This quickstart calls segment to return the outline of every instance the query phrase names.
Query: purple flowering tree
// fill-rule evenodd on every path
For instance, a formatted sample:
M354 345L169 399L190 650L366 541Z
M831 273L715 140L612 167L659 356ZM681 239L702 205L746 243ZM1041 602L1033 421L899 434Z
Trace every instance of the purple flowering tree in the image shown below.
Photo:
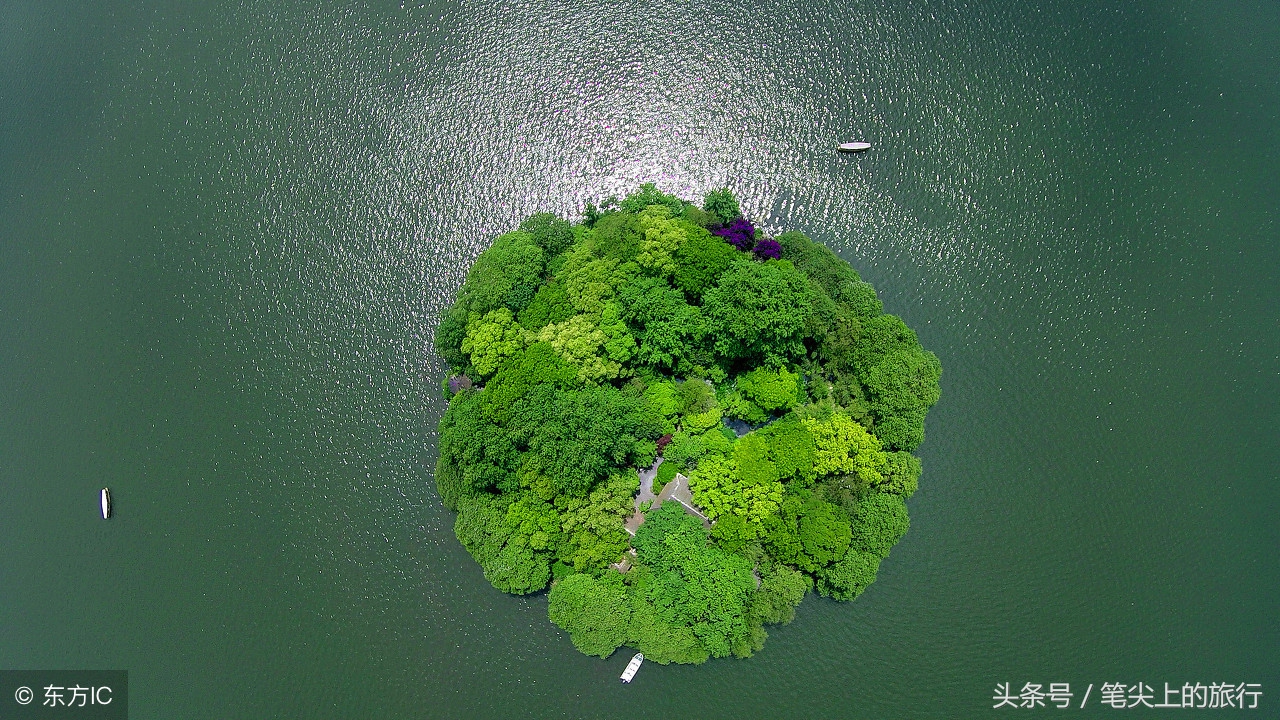
M725 226L714 230L714 234L723 237L729 243L744 252L751 250L755 244L755 227L744 218L738 217Z
M773 259L780 259L781 255L781 248L779 243L775 240L767 238L760 241L754 245L753 251L758 258L762 260Z

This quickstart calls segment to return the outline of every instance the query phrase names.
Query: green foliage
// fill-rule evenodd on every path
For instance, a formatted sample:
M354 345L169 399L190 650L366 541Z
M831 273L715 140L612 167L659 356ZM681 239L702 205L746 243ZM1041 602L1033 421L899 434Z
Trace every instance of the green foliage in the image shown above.
M741 499L738 491L736 474L737 468L732 459L719 454L710 454L699 459L696 468L689 476L694 501L708 517L714 520L737 509Z
M762 624L786 624L792 621L795 615L795 608L813 586L813 582L808 575L783 565L774 565L770 571L761 573L761 584L751 601L750 614L753 619Z
M480 254L471 268L457 300L470 313L482 315L503 305L517 312L524 308L532 299L542 279L545 257L543 249L536 244L531 234L517 231L499 236L491 247Z
M822 321L820 333L815 335L821 356L833 372L842 373L847 372L852 366L862 332L862 322L846 309L838 308Z
M527 393L535 386L544 384L563 389L577 388L580 384L576 369L570 365L548 344L535 343L507 359L486 386L480 402L487 419L502 424L508 422L514 409L520 406Z
M735 443L733 459L718 454L707 454L699 461L696 469L689 475L690 485L695 502L709 518L715 519L728 514L740 516L747 524L750 536L754 537L755 529L776 512L783 496L783 487L777 479L776 470L767 459L763 442L752 433ZM747 468L740 462L736 458L743 458ZM751 448L743 452L744 446Z
M811 560L811 567L822 567L843 556L849 546L851 537L851 524L842 509L825 501L815 500L805 505L805 511L798 521L798 533L805 555Z
M703 413L715 407L715 396L714 391L706 381L695 379L689 379L679 385L678 392L681 399L681 414L686 416Z
M530 233L517 231L499 236L490 248L481 253L472 266L453 306L445 313L435 335L435 346L438 353L455 368L466 369L468 355L461 347L470 324L473 320L502 307L518 312L531 302L541 281L546 255Z
M598 316L604 309L605 304L613 299L616 294L616 288L621 287L639 272L639 267L633 262L621 262L615 257L598 257L591 251L592 241L580 245L576 245L566 252L566 261L555 277L565 283L566 293L570 303L576 310L591 316Z
M815 446L813 471L818 475L841 473L855 473L866 486L880 482L887 461L878 439L846 414L837 411L824 420L805 418L801 422L814 438Z
M908 498L918 489L918 482L922 469L920 460L907 452L900 451L887 453L887 462L882 482L875 488L882 492L896 494Z
M717 284L721 276L740 255L739 251L717 236L713 236L704 229L700 232L686 230L687 240L675 251L675 262L674 283L691 301L700 302L705 292Z
M630 588L631 620L629 631L629 643L645 654L645 659L665 665L674 662L684 664L701 664L710 657L710 653L689 625L666 619L667 615L654 605L645 591L650 586L652 573L642 566L632 570L628 575L633 584Z
M548 478L557 494L584 496L596 482L603 479L616 469L636 466L637 439L656 437L657 428L644 409L643 402L611 387L586 387L579 390L558 390L549 385L539 385L532 388L514 410L508 432L526 449L521 459L521 472Z
M554 584L549 594L548 614L551 621L568 632L573 643L584 654L606 658L630 638L631 622L631 603L621 577L614 571L597 578L582 574L569 575Z
M679 468L675 462L668 462L664 460L663 464L659 466L658 470L653 481L653 491L655 495L661 492L662 488L668 483L672 481L679 472Z
M704 348L707 328L699 308L689 305L681 294L660 278L640 277L622 287L619 293L619 300L623 307L623 316L638 341L637 359L641 363L662 371L677 371L689 367L706 356Z
M679 468L683 468L695 463L706 454L726 455L732 452L733 442L716 428L700 432L692 432L687 429L683 429L675 433L664 454L665 461Z
M548 530L556 528L554 510L540 506L536 501L525 498L512 502L494 496L479 496L466 499L459 504L459 513L455 526L455 535L482 567L485 576L497 589L514 594L526 594L544 589L549 581L552 558L547 546L555 541Z
M708 534L699 520L687 514L678 503L670 502L649 513L633 539L639 562L651 570L638 589L655 609L657 616L668 624L689 627L712 657L725 657L750 640L746 605L755 587L750 562L741 556L730 554L708 544Z
M633 511L632 500L639 486L639 479L634 470L628 469L614 473L583 497L560 495L554 501L560 512L562 540L557 553L561 561L578 572L600 572L610 564L619 560L629 545L629 536L624 527L625 518Z
M534 494L523 494L508 506L504 522L514 538L519 538L532 550L538 552L553 552L559 545L561 531L560 526L560 518L554 507Z
M565 361L576 368L579 379L589 382L598 382L620 377L623 373L623 364L610 358L608 344L614 339L586 315L577 315L564 322L545 326L536 337L536 341L547 343L561 355Z
M521 326L530 331L537 331L548 325L563 322L576 314L576 310L569 301L566 286L562 283L553 280L540 287L529 304L518 314L518 320Z
M804 494L792 494L785 498L776 514L768 518L764 524L765 547L773 558L786 564L813 573L844 555L851 542L851 525L842 509L815 496Z
M769 455L782 479L796 481L803 485L811 483L816 475L814 468L816 447L814 437L800 420L793 415L788 416L764 428L757 432L768 442Z
M873 287L863 282L855 270L825 246L814 242L802 233L791 231L780 234L775 239L783 249L783 258L789 260L802 272L824 290L826 295L843 306L856 318L872 318L882 313L882 305L877 298Z
M759 368L740 376L737 381L737 386L746 398L766 412L776 412L791 409L799 403L801 390L799 374L782 367L774 370Z
M501 307L486 314L469 325L467 332L461 347L462 351L470 356L472 367L480 377L487 377L496 371L502 360L515 354L526 346L527 342L525 331L516 324L509 308Z
M674 432L674 420L680 411L681 404L676 385L668 380L657 380L649 383L644 392L643 397L653 415L663 419L663 432Z
M483 392L465 391L454 396L440 423L440 454L437 464L437 485L446 508L456 508L461 499L494 489L513 490L518 487L514 472L519 463L519 452L510 434L488 415Z
M685 209L682 218L691 224L704 229L712 227L719 226L721 222L718 216L702 209L692 204L688 204Z
M638 216L630 213L615 213L602 218L594 227L586 246L594 256L620 265L634 262L641 251L641 242L643 238L639 225Z
M739 258L722 276L719 284L703 293L703 305L715 342L716 351L727 358L777 363L804 355L803 332L812 307L807 281L787 260L759 263Z
M727 187L709 192L704 198L703 209L707 212L712 214L722 223L728 223L732 220L741 216L741 212L738 201L731 191Z
M637 350L635 340L622 319L622 312L620 306L613 301L605 305L601 314L599 326L607 338L604 346L605 354L609 360L625 365L635 354Z
M909 519L903 496L878 492L868 492L860 498L852 517L852 547L865 552L881 557L887 556L890 550L909 529Z
M651 206L658 205L663 205L671 217L678 217L683 213L686 203L677 197L663 193L657 189L653 183L645 183L640 186L639 190L626 196L619 205L623 213L640 213Z
M851 548L839 561L817 572L817 590L821 595L843 601L852 600L862 593L875 580L881 557L875 554Z
M752 432L735 442L733 456L737 466L737 476L741 481L750 485L756 485L776 483L779 479L779 471L770 458L767 441L760 434Z
M461 303L454 303L443 315L434 335L433 344L435 349L450 366L457 369L459 374L464 374L468 369L468 358L460 348L464 339L469 318L466 306Z
M710 535L714 542L725 551L736 553L741 551L757 538L757 529L748 524L747 518L737 514L729 513L720 516L711 528Z
M661 277L670 276L676 269L674 254L677 249L686 239L686 234L682 225L671 218L671 209L664 205L653 205L641 211L637 217L637 227L642 237L640 244L640 251L635 260L643 272Z
M757 425L766 423L770 418L770 414L756 404L745 397L741 391L736 388L728 392L724 393L720 400L723 407L725 416L742 420L748 424Z
M923 422L926 412L939 398L940 363L934 354L922 349L914 332L894 315L881 315L864 323L862 340L856 353L854 362L860 380L866 389L869 403L880 439L891 449L912 451L923 441Z
M691 433L700 433L717 427L721 424L722 418L722 413L720 409L715 406L704 412L689 414L684 417L683 422L684 429Z
M909 453L923 440L923 417L938 398L939 364L900 319L885 314L873 288L833 252L799 233L786 233L746 254L707 230L735 221L727 237L750 248L753 230L728 190L710 192L700 208L646 185L623 200L587 208L587 222L574 226L549 214L534 215L480 254L435 332L435 347L459 379L440 424L436 484L443 504L457 511L455 534L497 589L518 594L537 592L554 579L547 612L583 652L606 657L624 644L638 648L655 662L701 663L711 657L748 656L763 647L766 624L789 621L810 588L837 599L852 599L874 581L879 561L909 528L905 500L918 486L921 462ZM640 508L647 518L633 538L624 530L639 486L636 468L652 465L659 435L673 434L654 482L657 492L681 471L689 476L694 504L713 521L709 530L679 503ZM738 418L760 427L740 438L722 419ZM630 548L637 554L625 576L611 568Z
M571 225L567 222L550 213L538 213L528 218L520 225L519 230L528 233L536 244L543 249L547 259L557 255L568 248L574 241L574 236Z
M552 581L554 583L575 573L575 571L571 566L567 565L561 561L558 560L551 565Z

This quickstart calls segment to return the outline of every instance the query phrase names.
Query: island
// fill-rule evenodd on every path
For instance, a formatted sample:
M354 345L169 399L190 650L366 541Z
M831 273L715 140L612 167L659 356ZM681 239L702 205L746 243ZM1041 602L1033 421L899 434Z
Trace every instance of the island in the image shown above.
M533 215L478 256L436 331L435 348L450 366L448 408L440 421L436 483L443 505L457 513L454 533L496 589L517 595L548 591L548 615L582 653L607 657L624 645L659 663L701 663L712 657L747 657L764 648L766 625L788 623L809 591L840 601L854 600L875 580L880 563L909 528L906 501L918 487L925 414L938 399L941 364L899 317L885 313L873 287L827 247L794 230L770 237L741 214L739 202L728 189L709 192L700 207L646 184L624 198L587 206L583 219L573 223L546 213Z

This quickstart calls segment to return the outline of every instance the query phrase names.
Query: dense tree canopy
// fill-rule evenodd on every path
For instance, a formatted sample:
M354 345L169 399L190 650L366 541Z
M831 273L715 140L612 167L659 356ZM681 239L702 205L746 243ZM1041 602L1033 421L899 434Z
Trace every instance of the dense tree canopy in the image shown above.
M910 526L905 501L918 489L924 416L939 397L940 364L901 319L885 313L874 291L842 258L798 232L770 236L743 216L738 200L726 188L709 193L700 207L646 184L633 194L587 207L584 222L574 224L546 213L534 215L479 255L435 335L436 349L452 368L450 403L440 423L436 482L443 504L456 511L455 534L496 589L517 594L548 592L549 616L583 653L606 657L625 644L658 662L700 663L712 657L749 656L765 644L765 625L789 622L810 589L835 600L853 600L875 580L879 565ZM639 503L640 469L652 469L654 494L684 474L682 502Z

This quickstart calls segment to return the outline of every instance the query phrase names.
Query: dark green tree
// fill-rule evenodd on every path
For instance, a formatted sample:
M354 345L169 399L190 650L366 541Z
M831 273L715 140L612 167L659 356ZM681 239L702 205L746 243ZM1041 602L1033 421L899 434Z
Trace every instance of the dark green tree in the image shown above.
M738 251L722 239L704 231L688 231L686 240L675 252L676 269L673 277L676 287L680 289L691 302L700 303L705 292L717 284L721 276L740 255Z
M536 331L548 325L564 322L577 313L568 299L567 291L564 284L553 280L540 287L528 305L516 316L522 327L530 331Z
M704 199L703 209L717 218L720 222L725 224L742 215L738 201L732 192L727 187L707 193Z
M899 541L909 528L909 519L903 496L872 491L863 495L859 500L852 516L852 547L882 557L887 556L891 548Z
M876 554L850 548L840 560L818 571L817 590L821 595L844 601L852 600L862 593L875 579L881 558Z
M560 254L573 243L574 237L571 225L566 221L550 213L538 213L528 218L521 224L519 229L524 232L529 233L535 243L544 250L545 254L548 259Z
M645 409L642 401L609 386L586 387L579 390L558 390L549 384L532 387L514 410L510 433L525 450L522 464L523 470L550 478L556 493L581 496L617 468L631 467L652 462L653 444L659 429ZM640 440L648 440L647 457L641 444Z
M922 469L920 460L908 452L898 451L887 454L887 467L884 473L884 481L875 488L882 492L896 494L908 499L918 489L918 482Z
M750 639L746 606L755 585L750 562L741 556L726 553L708 544L708 533L699 520L687 514L679 503L670 500L660 508L648 512L633 541L639 561L653 572L642 589L660 618L669 624L688 626L713 658L727 656Z
M620 207L626 213L638 213L653 205L662 205L668 208L672 217L679 217L684 211L686 203L679 198L659 191L653 183L645 183L640 186L639 190L628 195L622 200Z
M597 578L583 574L570 575L555 583L549 594L548 614L552 622L568 632L574 645L585 654L606 658L629 639L631 630L631 604L621 576L616 573L609 573Z
M867 400L875 422L876 432L886 447L896 450L913 451L924 439L923 423L926 412L939 398L940 363L937 357L921 347L915 333L894 315L882 315L864 322L862 337L855 355L854 364L861 384L866 388Z
M785 624L791 622L795 615L795 608L813 586L813 582L808 575L780 564L774 564L768 571L762 572L760 586L751 601L750 614L753 619L762 624Z
M849 310L853 317L868 319L880 315L883 306L877 298L873 287L861 280L857 272L825 246L814 242L802 233L790 230L777 236L776 240L782 248L782 257L790 261L804 274L822 288L829 297Z
M707 327L699 308L689 305L682 294L670 287L664 279L651 277L638 277L619 290L619 299L623 307L623 316L638 343L637 358L641 363L662 371L676 371L689 367L707 355L706 343Z
M812 307L807 280L786 260L759 263L740 258L721 277L720 284L704 293L703 305L715 342L715 350L726 358L764 363L784 363L789 358L804 356L803 331Z

